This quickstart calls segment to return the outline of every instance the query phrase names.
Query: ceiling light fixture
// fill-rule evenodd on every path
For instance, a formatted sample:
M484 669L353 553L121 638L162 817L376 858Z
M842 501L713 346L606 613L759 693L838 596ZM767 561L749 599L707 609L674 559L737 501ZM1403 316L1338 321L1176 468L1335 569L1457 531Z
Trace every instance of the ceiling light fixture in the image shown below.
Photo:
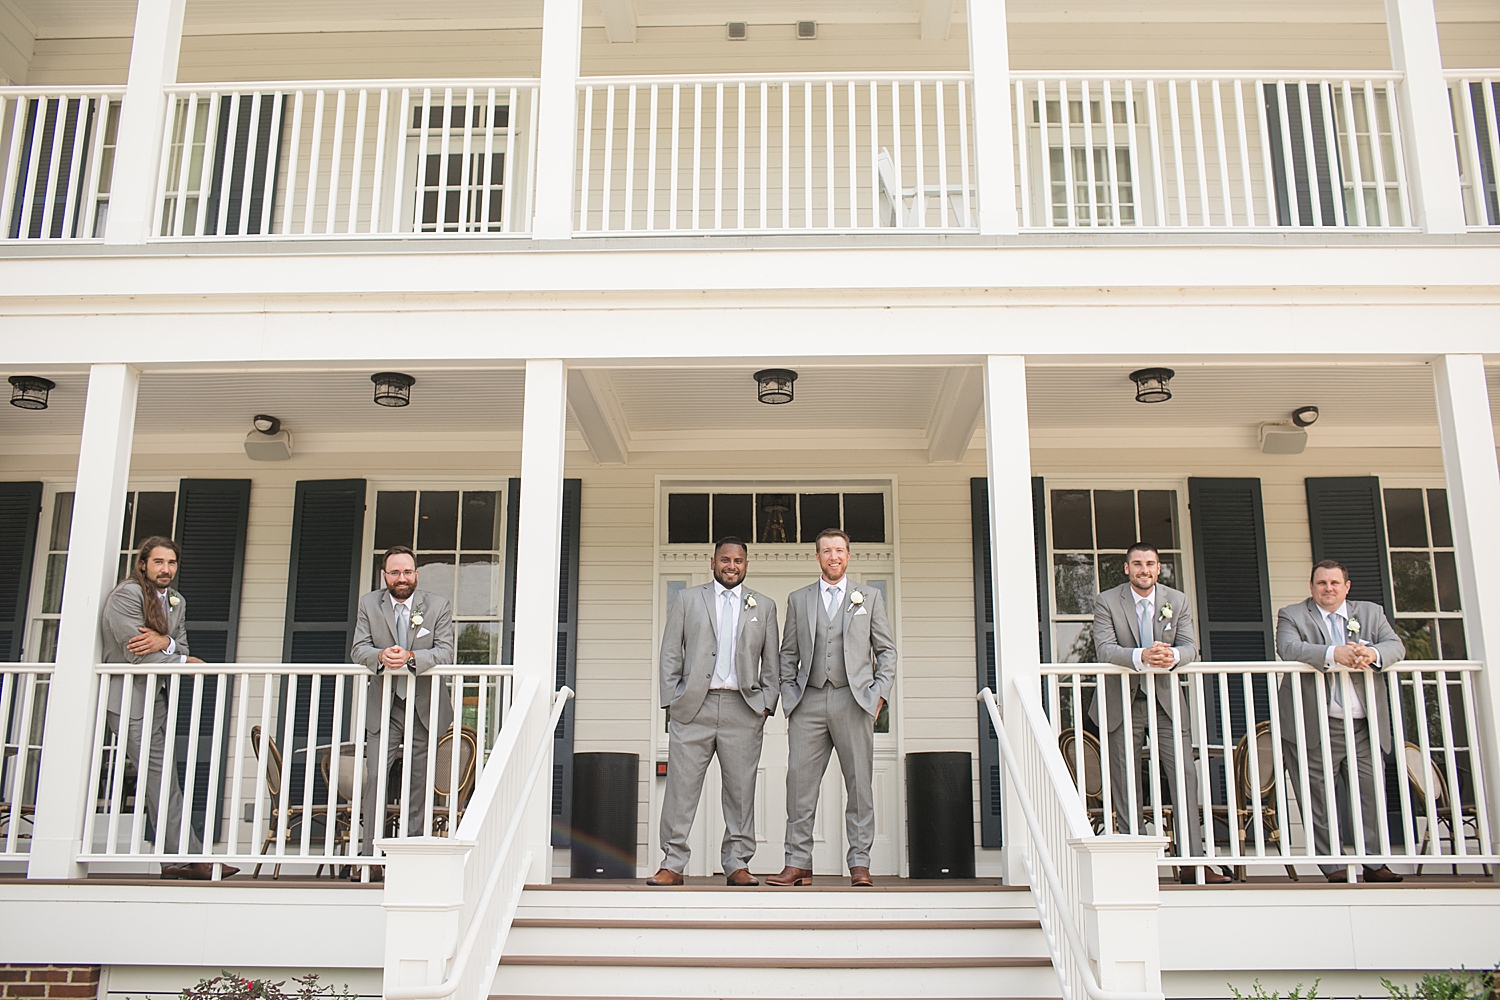
M48 408L48 393L57 386L52 380L36 376L11 376L8 380L12 387L11 405L27 410L44 410Z
M244 441L244 446L247 457L253 461L281 461L290 460L292 453L292 440L290 432L282 429L279 418L265 414L257 414L252 419L252 431L248 433Z
M1138 386L1134 397L1138 403L1155 403L1164 402L1173 398L1168 382L1176 375L1172 369L1160 367L1142 369L1132 372L1129 377Z
M1301 407L1293 411L1291 419L1294 425L1300 428L1307 428L1318 421L1320 414L1318 406L1309 405Z
M798 377L798 373L788 369L772 368L756 372L753 377L757 384L757 397L760 402L772 405L790 403L794 397L793 384Z
M410 404L410 391L415 382L413 377L405 374L393 372L382 372L372 375L371 379L375 386L374 395L374 402L379 405L389 407L404 407Z

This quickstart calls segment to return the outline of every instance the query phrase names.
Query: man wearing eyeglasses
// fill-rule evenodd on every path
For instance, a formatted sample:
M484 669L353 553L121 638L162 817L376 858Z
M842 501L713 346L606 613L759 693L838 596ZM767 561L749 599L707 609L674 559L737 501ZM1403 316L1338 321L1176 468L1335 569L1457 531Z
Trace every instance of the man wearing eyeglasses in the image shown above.
M361 801L361 855L370 856L383 809L378 809L379 777L405 758L411 767L404 836L418 836L430 832L423 828L429 744L452 725L451 699L446 682L438 683L437 704L433 705L433 681L425 675L436 666L455 662L454 634L450 602L441 596L417 589L418 573L412 549L396 545L382 555L383 588L366 594L360 599L351 657L374 673L367 695L365 768ZM387 726L385 755L380 755L382 722ZM390 676L390 702L386 710L384 677ZM409 702L412 710L412 728L408 733L406 723ZM386 795L398 794L399 776ZM356 868L350 877L360 877ZM371 874L379 879L379 868Z

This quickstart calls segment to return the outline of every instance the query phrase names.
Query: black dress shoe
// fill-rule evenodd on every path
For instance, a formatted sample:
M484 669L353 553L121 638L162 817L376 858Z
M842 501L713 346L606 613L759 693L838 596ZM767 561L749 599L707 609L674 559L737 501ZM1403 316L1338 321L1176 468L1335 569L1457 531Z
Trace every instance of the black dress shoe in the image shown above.
M1398 883L1403 881L1403 876L1393 871L1385 864L1377 867L1365 866L1363 870L1363 877L1366 882L1377 883Z

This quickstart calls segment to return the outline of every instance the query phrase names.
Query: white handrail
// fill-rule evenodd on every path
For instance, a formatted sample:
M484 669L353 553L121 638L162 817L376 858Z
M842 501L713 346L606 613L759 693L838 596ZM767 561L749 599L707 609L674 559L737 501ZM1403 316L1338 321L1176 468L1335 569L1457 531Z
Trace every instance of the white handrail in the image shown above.
M1087 950L1069 913L1071 901L1065 893L1021 769L1015 758L993 691L986 687L977 696L988 710L1013 792L1021 808L1048 891L1058 905L1037 909L1065 998L1071 992L1063 968L1069 964L1074 968L1091 1000L1163 1000L1162 992L1105 990L1097 983ZM1066 818L1071 838L1089 839L1094 836L1069 783L1059 787L1055 764L1062 767L1061 760L1051 761L1048 752L1059 753L1048 741L1037 740L1057 803ZM1016 685L1020 704L1028 716L1041 710L1028 702L1025 691ZM1027 853L1022 852L1021 860L1034 887L1036 875ZM1059 924L1071 956L1064 955L1061 942L1056 939ZM1033 735L1037 735L1036 719L1028 718ZM1047 729L1043 719L1042 732Z
M465 935L455 955L449 975L440 983L431 985L385 988L385 1000L439 1000L456 992L463 978L484 924L484 919L491 904L505 868L503 862L510 853L525 816L524 803L528 800L547 757L542 751L545 741L550 740L567 701L575 696L571 688L564 686L555 693L546 725L543 729L543 745L538 747L521 788L509 822L485 884L472 912ZM474 805L458 831L460 840L473 831L467 829L469 817L485 815L487 803ZM503 939L494 946L501 947Z

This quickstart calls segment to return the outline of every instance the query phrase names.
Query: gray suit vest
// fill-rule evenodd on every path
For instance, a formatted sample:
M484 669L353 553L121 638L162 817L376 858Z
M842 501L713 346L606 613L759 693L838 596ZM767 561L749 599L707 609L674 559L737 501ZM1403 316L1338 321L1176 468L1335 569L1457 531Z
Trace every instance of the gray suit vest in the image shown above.
M814 639L814 658L809 671L808 686L821 688L826 685L834 687L848 687L848 682L844 658L844 639L840 620L830 624L825 607L820 600L817 605ZM841 608L838 618L842 619Z

